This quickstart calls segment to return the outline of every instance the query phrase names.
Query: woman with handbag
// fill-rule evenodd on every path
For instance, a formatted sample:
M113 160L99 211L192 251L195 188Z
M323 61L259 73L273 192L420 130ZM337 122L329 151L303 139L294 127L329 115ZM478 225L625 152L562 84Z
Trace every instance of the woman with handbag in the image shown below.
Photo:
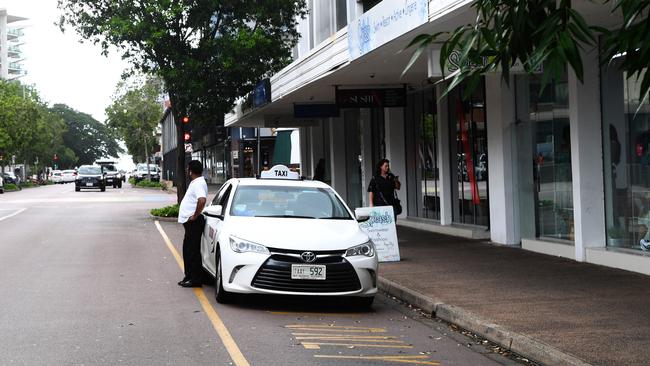
M392 206L394 211L395 218L402 212L402 208L400 200L397 197L396 191L402 187L398 176L394 176L390 171L390 167L389 160L383 159L379 161L375 173L368 187L370 207L379 206Z

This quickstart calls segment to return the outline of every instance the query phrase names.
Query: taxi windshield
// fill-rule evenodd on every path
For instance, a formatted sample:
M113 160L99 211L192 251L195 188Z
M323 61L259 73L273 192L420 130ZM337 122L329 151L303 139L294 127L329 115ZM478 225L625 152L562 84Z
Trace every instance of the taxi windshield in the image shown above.
M237 190L232 202L231 216L295 218L316 219L334 219L345 220L352 219L345 207L331 189L326 188L304 187L270 186L240 186Z

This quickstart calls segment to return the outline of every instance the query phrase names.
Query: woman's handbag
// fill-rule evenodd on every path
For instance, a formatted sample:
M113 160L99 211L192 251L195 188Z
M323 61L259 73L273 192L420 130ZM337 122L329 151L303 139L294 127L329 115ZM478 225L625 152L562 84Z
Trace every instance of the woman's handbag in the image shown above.
M397 196L397 192L394 192L393 202L391 203L384 197L383 193L379 192L378 192L382 200L388 205L392 206L394 211L394 215L396 216L401 214L403 210L402 205L401 207L401 202Z

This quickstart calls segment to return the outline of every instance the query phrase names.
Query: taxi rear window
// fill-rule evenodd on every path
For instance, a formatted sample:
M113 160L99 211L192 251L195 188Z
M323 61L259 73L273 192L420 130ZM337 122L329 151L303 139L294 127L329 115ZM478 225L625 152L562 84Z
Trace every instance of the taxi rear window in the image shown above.
M348 211L331 189L325 188L299 187L273 186L240 186L237 190L232 202L230 215L235 216L262 217L296 218L313 219L336 219L343 220L352 219Z

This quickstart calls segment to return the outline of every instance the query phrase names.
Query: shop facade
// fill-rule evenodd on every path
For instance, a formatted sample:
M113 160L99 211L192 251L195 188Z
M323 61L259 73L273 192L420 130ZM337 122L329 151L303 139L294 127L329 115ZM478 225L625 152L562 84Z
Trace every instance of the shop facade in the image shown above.
M366 189L380 158L390 159L392 172L399 177L403 187L398 193L404 209L397 222L402 225L472 238L484 238L503 245L519 246L523 249L650 274L650 168L650 106L638 99L638 85L612 63L606 68L600 66L597 48L582 51L586 77L581 83L570 70L542 88L540 76L513 73L508 86L499 74L486 74L470 98L463 98L464 84L443 97L444 86L439 69L439 52L433 50L402 75L411 54L400 52L416 34L448 30L473 18L470 1L421 1L360 3L355 1L332 1L333 10L345 3L348 25L331 28L331 34L316 44L312 33L323 30L312 24L320 15L316 8L299 28L304 36L295 53L296 61L269 79L273 97L266 106L246 115L237 112L226 115L226 126L296 127L300 130L301 172L307 177L317 177L334 187L352 208L368 205ZM589 21L609 12L608 8L586 2L575 6ZM404 14L388 23L378 21L389 14ZM356 106L340 96L353 96Z

